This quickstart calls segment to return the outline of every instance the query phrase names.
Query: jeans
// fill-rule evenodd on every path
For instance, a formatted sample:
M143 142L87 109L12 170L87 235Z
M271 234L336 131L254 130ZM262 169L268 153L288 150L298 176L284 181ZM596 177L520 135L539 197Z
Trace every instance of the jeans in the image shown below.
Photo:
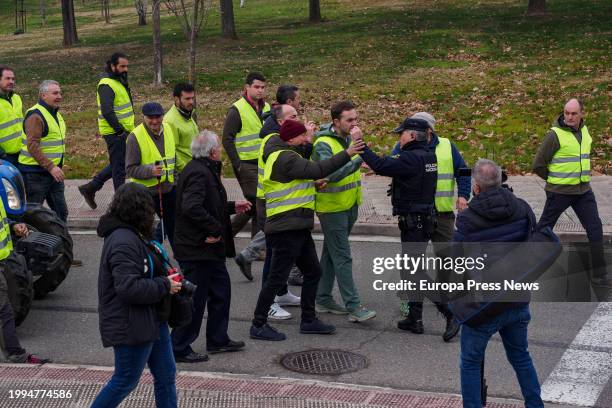
M176 200L175 187L170 192L162 194L161 204L163 207L163 218L160 209L160 202L158 193L156 191L153 196L156 214L160 217L160 221L157 226L154 235L154 239L162 244L164 237L167 237L174 252L174 246L175 212ZM163 223L163 237L162 237L162 221Z
M345 307L349 312L358 308L361 302L353 277L352 259L349 236L358 216L358 206L354 205L353 207L345 211L329 213L318 213L324 236L323 250L320 261L322 273L318 288L316 303L323 305L328 305L334 302L332 291L336 280Z
M149 368L154 379L154 388L156 408L170 408L177 407L176 385L175 384L176 370L167 323L161 322L159 338L154 342L131 346L123 345L114 347L115 369L113 376L100 392L90 408L110 408L117 407L137 385L146 363Z
M205 260L207 261L181 262L181 267L186 279L198 286L193 297L193 316L190 324L173 330L171 335L172 339L174 354L178 356L184 356L193 352L191 345L199 336L205 309L208 308L208 315L206 329L206 343L209 350L227 345L230 340L227 333L228 329L231 298L231 287L229 275L224 260Z
M119 187L125 183L126 174L125 167L126 145L127 133L114 134L103 136L106 143L109 156L109 164L105 166L102 170L93 177L92 184L97 191L101 189L107 180L112 179L115 192Z
M267 242L267 254L270 253L270 262L269 275L259 295L253 321L254 326L260 327L266 323L269 309L280 289L286 284L291 268L295 263L304 275L301 295L302 321L311 322L316 318L315 307L315 300L318 283L321 275L321 271L314 242L309 229L283 231L278 233L266 234Z
M471 327L467 325L462 325L461 342L461 386L464 408L482 408L481 393L481 365L484 360L486 347L490 339L495 333L499 332L505 349L507 358L513 367L517 377L525 403L526 408L543 408L544 404L540 396L541 389L533 363L528 351L527 328L531 318L527 304L518 308L510 309L497 316L489 322L475 327Z
M17 337L14 316L13 310L10 302L6 301L3 305L0 305L0 349L6 352L7 356L23 355L27 352L21 346Z
M253 262L259 258L261 251L266 249L266 240L264 232L260 229L253 237L247 246L240 252L249 262Z
M64 182L56 182L50 173L46 172L23 172L26 191L27 202L31 203L42 204L46 200L49 206L57 215L62 221L67 222L68 210L64 194Z

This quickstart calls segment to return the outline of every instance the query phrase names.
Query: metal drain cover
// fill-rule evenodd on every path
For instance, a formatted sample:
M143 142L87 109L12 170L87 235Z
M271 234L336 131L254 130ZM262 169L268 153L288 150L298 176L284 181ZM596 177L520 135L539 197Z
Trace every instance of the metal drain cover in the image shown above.
M316 349L286 354L282 357L281 364L289 370L306 374L329 375L337 375L345 373L357 371L367 366L367 360L365 356L351 352L342 350L326 350Z

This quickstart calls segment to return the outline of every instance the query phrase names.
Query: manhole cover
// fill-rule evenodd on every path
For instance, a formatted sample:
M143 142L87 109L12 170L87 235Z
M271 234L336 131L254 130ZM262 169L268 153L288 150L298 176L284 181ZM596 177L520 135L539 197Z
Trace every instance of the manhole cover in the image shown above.
M310 350L286 354L281 360L281 364L286 368L292 371L308 374L329 375L336 375L356 371L367 366L367 360L365 356L351 352L340 350Z

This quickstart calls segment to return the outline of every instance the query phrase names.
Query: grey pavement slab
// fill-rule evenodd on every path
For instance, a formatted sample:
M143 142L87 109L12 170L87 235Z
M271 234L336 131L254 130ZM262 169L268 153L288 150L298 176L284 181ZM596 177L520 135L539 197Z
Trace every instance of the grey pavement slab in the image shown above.
M387 192L390 179L386 177L376 176L363 176L363 202L359 210L359 216L354 230L354 234L386 235L397 236L396 219L392 215L392 209ZM76 188L87 180L66 180L66 194L69 211L69 225L74 228L94 229L100 216L104 213L113 196L112 183L107 182L102 190L96 194L97 209L91 211ZM544 181L535 176L511 176L508 181L514 190L515 194L529 202L538 217L542 212L545 200ZM612 176L598 176L592 178L592 186L597 199L599 213L603 223L604 233L608 240L612 239ZM585 238L585 233L573 210L569 209L560 218L555 228L557 233L567 240L580 240ZM230 178L223 179L230 200L242 199L243 197L236 179ZM315 216L315 230L320 230L317 220Z

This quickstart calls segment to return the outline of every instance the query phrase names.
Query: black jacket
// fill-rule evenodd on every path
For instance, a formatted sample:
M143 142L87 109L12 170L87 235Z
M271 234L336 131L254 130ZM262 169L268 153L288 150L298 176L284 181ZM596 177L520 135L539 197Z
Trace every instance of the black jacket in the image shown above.
M534 231L536 224L535 215L528 203L514 195L510 190L500 187L475 195L469 203L469 207L458 214L456 222L456 230L453 237L453 242L473 242L496 243L502 242L515 243L527 241ZM497 316L507 310L526 306L525 302L509 302L490 303L477 315L465 323L471 326L476 326L490 321ZM513 249L513 245L485 244L483 252L487 254L486 265L490 265L486 271L493 267L495 262L504 261ZM473 305L460 303L453 308L454 313L460 314L464 311L455 309L456 308L470 309ZM468 252L461 255L473 257L481 255L479 250L477 255ZM471 246L469 250L477 250L477 247Z
M221 162L216 162L207 158L198 158L191 161L186 165L180 176L177 191L176 218L174 244L175 258L180 261L219 260L235 256L235 250L231 228L230 215L235 212L235 203L227 200L227 194L220 178ZM222 237L221 241L213 244L205 243L206 237Z
M158 338L160 317L158 313L160 304L168 304L170 283L164 275L165 271L155 265L154 256L132 227L113 217L102 216L98 226L98 235L105 238L101 256L98 283L99 311L99 326L104 347L123 345L136 345L154 341Z
M279 133L280 131L280 126L275 116L271 113L265 120L259 134L259 137L263 139L267 136L272 133Z
M317 180L325 177L334 172L350 161L350 156L343 150L329 159L320 161L309 161L312 151L312 145L300 146L292 146L287 144L278 136L272 136L264 147L263 161L267 161L269 155L278 150L284 150L278 157L274 165L270 176L272 180L285 183L298 179L304 179ZM266 219L264 230L265 234L305 229L312 229L314 225L314 210L306 208L297 208L273 216Z

